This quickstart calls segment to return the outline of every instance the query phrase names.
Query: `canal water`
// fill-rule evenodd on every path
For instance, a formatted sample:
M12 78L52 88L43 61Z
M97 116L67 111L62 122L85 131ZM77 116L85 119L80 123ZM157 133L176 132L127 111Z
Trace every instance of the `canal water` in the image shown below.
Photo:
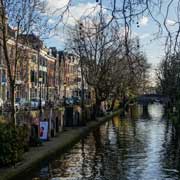
M21 178L24 180L100 180L173 180L180 179L180 138L178 138L170 121L166 119L165 120L163 107L159 104L149 105L148 110L144 112L141 107L134 109L127 118L123 119L117 116L91 133L85 138L78 143L68 152L43 166L38 170L27 177Z

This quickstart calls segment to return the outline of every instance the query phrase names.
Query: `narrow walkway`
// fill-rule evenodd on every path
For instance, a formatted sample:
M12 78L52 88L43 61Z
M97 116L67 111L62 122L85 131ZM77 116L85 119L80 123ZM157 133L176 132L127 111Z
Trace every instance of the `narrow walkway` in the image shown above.
M54 138L47 142L43 143L43 146L38 147L30 148L30 150L24 154L23 159L21 162L16 165L16 167L12 167L8 168L0 169L0 180L8 180L13 178L21 174L27 173L28 172L39 165L45 160L50 158L58 152L61 152L72 146L74 144L81 138L94 128L98 126L108 120L115 115L119 113L119 111L117 111L113 113L104 117L98 119L98 121L94 121L88 122L86 126L84 127L80 127L68 129L69 130L60 133Z

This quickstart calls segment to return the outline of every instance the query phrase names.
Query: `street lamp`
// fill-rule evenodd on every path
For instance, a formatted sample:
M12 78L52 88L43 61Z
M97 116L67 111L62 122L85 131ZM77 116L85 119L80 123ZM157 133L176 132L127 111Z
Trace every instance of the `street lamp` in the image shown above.
M42 111L42 102L41 104L42 99L41 101L42 96L41 91L42 91L41 88L43 87L41 87L43 79L42 78L41 76L39 79L40 90L39 95L39 107L40 113L40 117L41 119Z

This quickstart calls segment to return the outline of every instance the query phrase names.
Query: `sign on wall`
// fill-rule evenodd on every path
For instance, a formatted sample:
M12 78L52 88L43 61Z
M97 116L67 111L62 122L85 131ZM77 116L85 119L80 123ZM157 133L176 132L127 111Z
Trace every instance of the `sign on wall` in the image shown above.
M46 121L41 121L40 124L40 139L43 140L47 140L48 136L48 122Z

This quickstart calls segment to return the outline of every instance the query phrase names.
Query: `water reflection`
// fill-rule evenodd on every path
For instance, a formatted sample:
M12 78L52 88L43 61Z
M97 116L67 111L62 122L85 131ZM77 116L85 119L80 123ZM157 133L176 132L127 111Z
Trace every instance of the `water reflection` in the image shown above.
M108 122L99 128L98 128L87 137L74 146L74 148L67 153L45 166L39 171L32 174L32 177L24 178L23 179L32 180L34 176L44 180L48 179L51 180L85 180L83 179L92 180L167 180L175 180L180 178L180 140L176 134L171 123L163 118L163 106L156 104L148 106L148 111L142 112L143 108L141 107L137 108L139 114L137 117L137 112L131 114L135 114L136 117L133 117L125 119L121 119L118 117L114 117L112 121Z

